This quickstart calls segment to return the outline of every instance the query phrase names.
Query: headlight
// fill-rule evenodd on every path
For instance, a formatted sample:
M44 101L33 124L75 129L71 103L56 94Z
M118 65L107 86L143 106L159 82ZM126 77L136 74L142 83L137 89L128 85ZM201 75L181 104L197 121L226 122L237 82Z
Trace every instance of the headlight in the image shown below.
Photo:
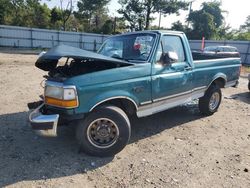
M76 94L74 89L70 88L65 88L64 90L63 99L66 100L72 100L76 98Z
M63 99L63 88L61 87L50 86L46 86L45 89L45 96L59 99Z
M74 108L78 106L78 101L77 94L75 86L54 86L46 85L45 90L45 104L47 104L53 106L67 108Z

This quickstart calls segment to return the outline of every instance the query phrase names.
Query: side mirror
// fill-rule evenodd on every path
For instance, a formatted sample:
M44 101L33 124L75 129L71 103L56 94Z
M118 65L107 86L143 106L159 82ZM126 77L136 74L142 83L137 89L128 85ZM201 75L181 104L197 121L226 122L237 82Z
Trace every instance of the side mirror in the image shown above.
M177 62L178 62L178 56L176 52L170 51L166 53L163 53L162 56L162 62L165 64L171 64Z

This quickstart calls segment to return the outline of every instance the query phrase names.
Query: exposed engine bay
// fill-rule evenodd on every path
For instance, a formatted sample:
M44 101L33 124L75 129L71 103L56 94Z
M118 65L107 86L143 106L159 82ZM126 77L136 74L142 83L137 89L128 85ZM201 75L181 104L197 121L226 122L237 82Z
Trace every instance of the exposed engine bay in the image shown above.
M38 68L48 72L48 76L45 77L48 79L52 79L61 80L79 75L105 70L134 65L126 61L110 57L105 56L97 53L88 51L73 47L64 45L61 45L51 49L47 52L41 54L35 64Z
M117 68L125 66L128 66L128 64L120 64L109 62L103 62L99 60L84 59L72 58L64 58L62 59L67 61L63 64L65 65L60 65L61 63L57 66L49 71L48 76L52 78L66 78L89 73L94 72L110 69ZM56 61L58 60L54 60L52 61Z

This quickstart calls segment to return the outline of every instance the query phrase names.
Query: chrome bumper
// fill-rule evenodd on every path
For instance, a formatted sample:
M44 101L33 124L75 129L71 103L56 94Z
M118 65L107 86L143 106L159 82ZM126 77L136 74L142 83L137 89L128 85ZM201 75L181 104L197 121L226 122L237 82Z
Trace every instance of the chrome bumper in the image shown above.
M53 137L57 136L57 128L59 116L59 114L45 115L40 112L41 108L45 105L43 104L41 105L33 111L31 113L29 116L29 121L32 128L38 135L44 136Z

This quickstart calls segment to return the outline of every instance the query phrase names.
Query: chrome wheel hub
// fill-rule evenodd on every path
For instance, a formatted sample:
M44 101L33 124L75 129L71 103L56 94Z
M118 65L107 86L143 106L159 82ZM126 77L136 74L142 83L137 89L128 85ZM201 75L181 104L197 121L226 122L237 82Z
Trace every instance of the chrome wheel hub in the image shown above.
M214 110L218 107L220 100L220 94L218 92L214 92L216 93L213 93L210 99L209 104L209 109L213 111Z
M90 143L96 147L101 148L106 148L110 147L115 144L119 135L119 130L117 125L111 120L107 118L99 118L101 119L97 119L90 123L90 124L87 130L87 137Z

